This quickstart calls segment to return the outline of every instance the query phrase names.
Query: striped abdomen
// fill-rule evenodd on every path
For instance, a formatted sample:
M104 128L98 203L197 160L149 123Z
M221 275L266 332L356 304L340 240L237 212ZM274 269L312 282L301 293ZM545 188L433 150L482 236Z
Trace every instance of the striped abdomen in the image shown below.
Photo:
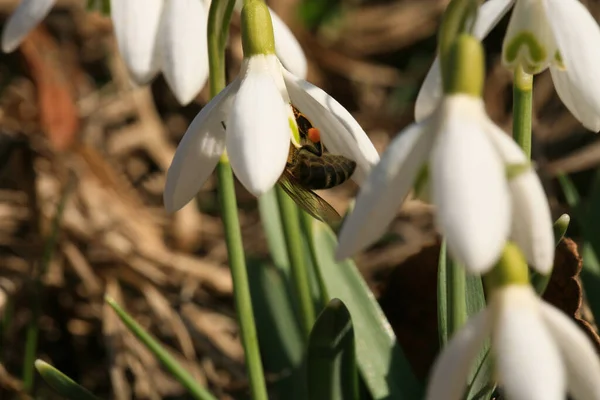
M299 149L291 149L287 167L288 170L299 183L305 187L312 190L327 189L338 185L344 182L350 178L356 167L356 163L342 156L325 153L319 156L303 147Z

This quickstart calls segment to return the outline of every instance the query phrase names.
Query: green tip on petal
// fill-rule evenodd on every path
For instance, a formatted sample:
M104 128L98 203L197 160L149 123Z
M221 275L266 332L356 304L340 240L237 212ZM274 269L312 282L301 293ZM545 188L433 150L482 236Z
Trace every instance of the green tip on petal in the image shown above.
M507 164L505 168L506 170L506 176L508 180L511 180L516 178L522 174L529 171L531 168L531 163L527 162L525 163L513 163Z
M485 78L485 68L484 51L480 41L470 34L460 34L450 48L447 55L447 62L443 67L442 75L443 79L444 93L448 95L453 94L466 94L477 97L481 97Z
M484 276L484 280L487 290L491 292L499 288L510 285L529 285L528 272L528 268L526 260L523 254L516 244L508 241L499 260L492 270Z
M292 137L291 135L292 141L292 142L296 147L300 147L301 145L299 130L295 119L290 117L288 120L291 131Z
M272 22L270 13L266 4L262 1L257 0L247 2L244 6L241 13L241 24L243 51L246 58L255 55L275 54L275 46Z
M529 74L536 74L540 72L544 69L545 61L547 57L547 52L544 46L538 40L534 34L530 32L522 32L514 37L504 45L503 52L503 61L505 65L511 66L520 63L524 71ZM560 57L558 51L555 56ZM528 54L527 57L522 54Z

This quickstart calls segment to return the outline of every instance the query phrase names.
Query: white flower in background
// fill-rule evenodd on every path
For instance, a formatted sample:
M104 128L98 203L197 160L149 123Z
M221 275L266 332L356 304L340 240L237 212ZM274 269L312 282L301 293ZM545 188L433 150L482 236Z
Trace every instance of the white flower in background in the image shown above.
M207 23L210 0L111 0L111 15L120 52L135 82L145 85L161 71L177 99L183 105L188 104L204 86L208 78ZM10 52L17 48L24 38L49 12L56 0L23 0L9 19L2 35L3 51ZM305 77L307 68L305 56L299 44L289 29L275 14L271 12L276 40L276 49L285 66L299 76Z
M520 63L527 73L539 73L549 67L557 93L570 112L587 128L593 131L600 131L600 77L597 72L597 67L600 63L600 27L586 8L579 0L515 0L490 0L481 6L474 28L474 37L484 38L515 2L515 5L504 41L502 58L504 64L512 68ZM415 119L421 120L434 110L437 103L441 97L441 79L439 71L439 63L437 59L428 74L419 94L415 108Z
M4 26L2 34L2 50L7 53L15 50L21 43L27 34L40 22L47 16L56 0L22 0Z
M331 153L342 155L356 162L357 166L352 178L359 183L379 159L377 152L364 131L349 113L335 100L320 89L297 77L283 68L278 58L268 49L262 53L248 55L245 48L245 56L240 73L229 85L207 104L193 120L180 143L168 172L164 195L165 208L171 212L180 209L194 197L214 169L225 149L234 173L247 190L257 196L273 187L284 171L292 137L290 122L293 118L290 102L303 112L321 132L321 141ZM257 25L252 32L264 32L264 25ZM263 2L252 2L252 7L264 7Z
M550 210L539 178L527 163L526 157L516 143L488 118L481 98L463 94L445 96L434 113L423 122L413 124L400 133L392 142L361 188L352 213L346 218L339 235L337 259L343 259L365 248L377 240L387 229L423 167L427 166L432 202L437 207L436 218L437 226L446 239L451 254L471 272L486 272L497 260L509 236L520 246L530 264L546 274L552 266L554 254L554 243ZM520 172L507 179L507 167L520 164Z
M512 284L494 290L487 308L471 318L461 330L456 333L436 361L430 377L426 399L440 399L457 400L462 399L470 370L486 338L491 336L491 350L496 372L495 376L506 398L513 400L563 400L567 393L576 400L594 400L600 398L600 362L593 346L584 333L564 314L538 297L530 286Z

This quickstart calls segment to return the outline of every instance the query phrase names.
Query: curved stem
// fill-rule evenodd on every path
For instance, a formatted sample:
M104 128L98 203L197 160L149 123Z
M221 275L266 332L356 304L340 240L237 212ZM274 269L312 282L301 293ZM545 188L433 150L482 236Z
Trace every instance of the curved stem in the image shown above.
M257 336L244 252L239 221L233 174L225 152L217 165L219 199L224 227L229 261L234 291L234 299L239 322L241 339L244 349L250 384L251 398L255 400L267 400L267 392ZM235 0L213 0L209 11L208 32L208 44L211 98L217 94L226 87L225 59L225 47L227 39L229 23L235 4Z

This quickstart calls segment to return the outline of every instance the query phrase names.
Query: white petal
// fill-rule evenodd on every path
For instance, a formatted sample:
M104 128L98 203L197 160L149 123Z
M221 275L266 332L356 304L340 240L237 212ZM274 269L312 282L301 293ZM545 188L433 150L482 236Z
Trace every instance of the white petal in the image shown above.
M543 1L537 0L518 0L512 14L503 43L502 58L503 64L511 68L521 65L527 73L534 74L540 73L548 67L553 60L556 53L556 43L545 13Z
M307 61L304 53L296 38L287 26L276 14L273 10L269 9L271 14L275 43L275 49L278 57L287 70L291 72L296 76L305 79L307 75Z
M462 399L467 382L468 375L472 365L477 355L490 331L490 317L488 309L485 309L470 318L467 322L452 338L446 347L436 361L432 370L427 389L426 400L433 400L444 399L449 400L457 400Z
M550 272L553 264L555 247L551 213L547 198L539 178L533 169L530 168L509 180L513 211L511 237L524 253L529 264L534 267L541 273L545 274ZM490 121L488 132L501 156L506 164L524 164L528 162L520 147L504 132Z
M438 55L434 61L420 89L415 105L415 119L418 123L433 112L442 96L442 81ZM483 39L497 24L508 11L514 0L489 0L479 8L477 18L473 28L473 35L479 39Z
M184 206L195 196L214 169L225 148L225 142L226 136L222 123L226 119L240 81L236 79L207 104L201 110L189 126L177 149L170 167L167 173L166 183L163 198L165 207L168 212L175 212Z
M371 169L379 160L379 156L375 148L363 129L347 110L333 98L321 89L307 82L296 77L284 69L283 73L285 81L292 103L308 117L314 125L320 130L323 143L331 153L342 155L356 162L358 167L351 178L360 185Z
M597 68L600 63L600 49L598 45L600 41L600 29L597 23L582 3L576 0L545 0L546 10L549 22L554 35L565 70L551 69L552 77L557 91L562 101L572 114L587 128L595 132L600 131L600 76L598 76Z
M379 164L374 167L371 173L365 181L357 197L354 209L345 219L339 235L339 243L336 255L336 259L343 259L362 250L377 240L385 231L396 215L399 207L408 193L419 170L425 164L435 137L431 129L431 124L426 121L420 124L413 124L398 134L386 150Z
M486 132L487 117L481 99L465 95L448 96L442 103L438 121L440 132L432 153L430 174L432 183L431 192L434 203L438 209L436 216L439 228L446 237L451 254L459 261L463 263L469 271L477 273L488 271L498 259L509 235L511 206L504 165L496 151Z
M2 37L2 50L7 53L14 51L18 47L29 32L47 16L56 0L23 0L11 15L3 28Z
M541 307L542 315L561 352L563 358L566 365L568 380L568 389L570 394L577 400L595 400L600 399L600 362L595 349L587 336L574 324L572 320L560 311L551 305L542 302Z
M247 72L242 79L239 91L233 104L227 123L226 145L231 165L237 177L247 190L258 197L274 186L281 175L286 164L290 144L291 134L288 116L289 106L283 99L280 91L262 56L253 56L248 62Z
M208 77L207 26L208 11L201 0L166 0L165 7L163 13L161 31L161 43L162 69L166 80L181 105L185 105L192 101L205 84Z
M491 306L494 312L494 325L492 333L492 347L499 383L507 399L548 400L563 400L565 392L565 373L559 351L542 318L538 299L530 286L518 286L514 285L499 289L499 292L493 294Z
M159 46L156 46L164 0L111 0L111 15L119 50L134 80L139 84L144 84L151 80L160 69Z

